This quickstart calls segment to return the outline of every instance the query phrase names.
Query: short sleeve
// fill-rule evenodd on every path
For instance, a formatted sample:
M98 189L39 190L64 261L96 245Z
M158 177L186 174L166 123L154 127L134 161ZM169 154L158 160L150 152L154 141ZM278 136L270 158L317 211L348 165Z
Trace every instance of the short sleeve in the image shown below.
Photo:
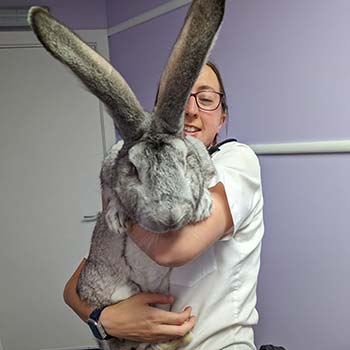
M213 162L217 173L211 184L210 188L220 182L224 186L234 225L222 240L230 239L234 235L241 229L243 225L249 224L249 218L251 218L253 210L262 199L260 168L258 159L254 152L249 146L240 143L232 142L221 146L219 151L213 155Z

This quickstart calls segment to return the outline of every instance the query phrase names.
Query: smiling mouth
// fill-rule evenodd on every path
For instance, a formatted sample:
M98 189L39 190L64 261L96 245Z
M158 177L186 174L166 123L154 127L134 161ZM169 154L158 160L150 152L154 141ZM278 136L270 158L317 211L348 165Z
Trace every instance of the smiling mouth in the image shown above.
M193 126L185 126L184 128L184 132L188 134L192 134L200 131L202 130L198 128Z

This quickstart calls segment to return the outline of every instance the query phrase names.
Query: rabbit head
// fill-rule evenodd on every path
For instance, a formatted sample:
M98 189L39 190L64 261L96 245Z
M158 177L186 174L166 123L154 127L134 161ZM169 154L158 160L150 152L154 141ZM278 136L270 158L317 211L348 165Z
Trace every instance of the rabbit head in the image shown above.
M108 223L113 230L113 221L119 215L118 211L122 208L127 215L146 229L156 232L163 232L177 229L188 223L198 221L208 216L211 209L211 197L208 188L209 183L215 172L208 154L201 141L191 137L183 139L169 135L152 137L148 135L145 139L138 142L125 152L124 147L114 162L104 165L101 173L102 187L108 189L109 197Z
M29 12L28 19L32 29L46 49L57 59L66 65L74 72L87 88L105 104L124 143L115 160L111 163L106 162L101 172L102 186L107 186L115 205L115 210L123 209L127 216L145 228L155 232L162 232L177 229L189 223L203 219L209 215L211 208L211 197L207 188L210 180L215 173L204 145L197 139L183 134L184 116L184 108L192 88L206 60L222 21L225 4L225 0L193 0L180 33L161 77L157 102L151 113L144 111L131 89L119 73L102 57L93 50L76 35L40 7L32 7Z

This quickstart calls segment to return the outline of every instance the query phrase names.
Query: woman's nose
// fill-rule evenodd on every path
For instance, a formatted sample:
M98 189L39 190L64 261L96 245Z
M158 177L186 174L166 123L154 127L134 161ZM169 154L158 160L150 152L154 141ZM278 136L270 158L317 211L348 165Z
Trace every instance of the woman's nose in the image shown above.
M195 96L190 96L188 100L186 105L185 112L186 116L196 116L198 113L198 107L196 103Z

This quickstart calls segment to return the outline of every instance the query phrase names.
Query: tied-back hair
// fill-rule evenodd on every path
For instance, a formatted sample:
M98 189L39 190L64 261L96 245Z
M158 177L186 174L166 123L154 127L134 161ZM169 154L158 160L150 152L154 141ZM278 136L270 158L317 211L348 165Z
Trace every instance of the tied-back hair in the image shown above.
M224 115L225 113L228 117L228 108L226 95L225 88L224 86L222 77L220 72L216 64L209 60L206 63L206 65L210 67L214 72L218 80L220 88L221 91L219 92L223 93L223 96L221 104ZM216 134L213 141L213 145L216 145L217 143L218 134ZM227 134L227 129L228 121L226 121L226 132Z
M221 104L222 106L223 111L226 115L228 112L228 107L226 98L226 94L224 86L222 77L218 68L217 65L212 62L213 61L208 60L206 63L206 65L210 67L214 72L218 80L220 88L221 91L219 92L223 93L223 96Z

